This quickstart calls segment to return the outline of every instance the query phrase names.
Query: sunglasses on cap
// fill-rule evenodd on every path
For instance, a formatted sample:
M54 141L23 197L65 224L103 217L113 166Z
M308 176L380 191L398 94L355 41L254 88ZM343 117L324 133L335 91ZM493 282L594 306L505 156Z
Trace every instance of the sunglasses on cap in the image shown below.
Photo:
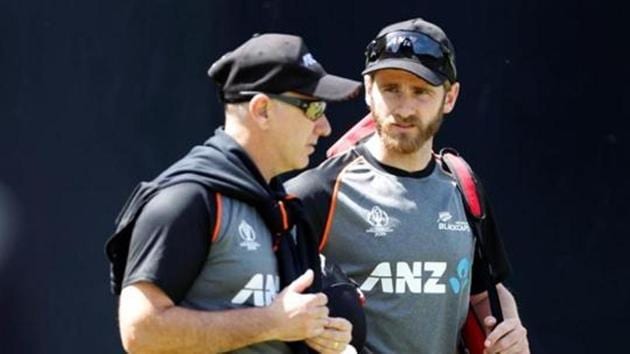
M456 72L453 53L447 46L440 43L424 33L409 31L394 31L377 38L368 44L365 54L366 56L366 66L376 61L391 58L399 58L414 59L431 70L438 72L447 77L449 81L456 82Z
M257 94L263 94L271 98L293 106L298 108L302 110L307 119L314 122L324 115L327 105L325 101L317 100L312 100L304 99L292 96L281 95L255 91L241 91L240 94L248 96L253 96Z

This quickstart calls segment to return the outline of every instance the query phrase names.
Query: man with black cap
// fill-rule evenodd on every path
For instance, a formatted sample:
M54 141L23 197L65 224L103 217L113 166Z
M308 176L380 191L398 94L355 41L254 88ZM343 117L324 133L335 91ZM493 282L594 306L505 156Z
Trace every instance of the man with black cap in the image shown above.
M330 135L330 125L325 115L326 101L340 101L354 96L360 88L359 82L327 74L309 51L300 37L280 34L265 34L252 38L214 63L208 74L218 84L221 98L225 105L225 124L204 144L196 147L152 181L140 183L117 218L116 232L107 243L106 251L111 263L112 291L120 295L119 310L120 332L124 348L130 352L207 353L224 352L247 353L288 353L315 350L327 353L339 353L349 344L352 325L346 319L329 316L326 296L321 291L321 267L315 239L305 223L300 202L285 193L273 177L287 171L306 167L320 137Z
M376 353L457 353L460 349L460 330L465 321L470 303L488 335L481 347L488 353L529 353L526 331L520 321L514 299L501 283L508 274L508 263L489 208L482 226L488 259L492 260L494 277L505 320L499 324L489 311L487 295L472 231L455 181L444 169L433 152L433 138L438 131L444 115L452 111L459 93L453 45L442 30L434 24L418 18L386 26L367 47L364 75L365 100L371 112L363 121L373 125L375 134L368 135L348 150L338 152L316 168L303 173L286 184L287 189L310 207L309 222L319 237L320 249L328 262L336 264L359 284L366 297L367 348Z

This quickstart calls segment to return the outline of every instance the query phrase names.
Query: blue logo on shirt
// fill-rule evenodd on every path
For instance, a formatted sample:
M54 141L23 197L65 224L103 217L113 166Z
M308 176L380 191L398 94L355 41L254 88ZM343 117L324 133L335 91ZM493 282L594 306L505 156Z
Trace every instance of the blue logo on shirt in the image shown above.
M468 258L464 258L459 261L457 268L457 276L449 278L449 282L452 290L455 294L459 294L462 289L467 285L470 277L470 270L471 264Z

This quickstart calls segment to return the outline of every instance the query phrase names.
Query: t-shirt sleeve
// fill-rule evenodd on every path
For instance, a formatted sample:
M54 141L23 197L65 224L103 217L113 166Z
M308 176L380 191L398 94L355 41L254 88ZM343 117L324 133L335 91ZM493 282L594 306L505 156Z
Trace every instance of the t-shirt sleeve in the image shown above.
M486 259L491 260L495 276L493 280L495 284L504 281L508 276L511 270L507 255L502 241L498 233L493 213L490 204L486 200L486 216L481 225L483 238L485 246ZM484 262L479 259L477 252L475 252L475 259L473 265L473 272L471 288L471 294L477 294L486 290L483 275L485 271L482 267L484 266Z
M207 258L211 243L211 232L214 224L215 210L214 196L201 185L194 183L181 183L164 189L148 202L138 217L132 233L123 283L124 287L140 281L152 282L168 295L175 304L181 302L201 270Z

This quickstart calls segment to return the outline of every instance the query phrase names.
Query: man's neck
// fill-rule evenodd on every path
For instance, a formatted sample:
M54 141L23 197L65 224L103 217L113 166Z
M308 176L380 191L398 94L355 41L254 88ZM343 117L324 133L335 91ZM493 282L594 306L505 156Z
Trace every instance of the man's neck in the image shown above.
M264 179L269 185L271 179L279 174L274 169L270 168L272 164L268 156L261 152L262 149L256 148L248 144L240 144L243 148L248 154L250 158L254 163L260 172Z
M226 126L225 132L235 140L243 149L248 155L254 164L256 166L267 183L269 183L271 179L278 174L270 167L274 164L269 159L269 155L265 153L266 149L260 148L260 144L256 141L256 137L248 131L243 129L230 129L230 127Z
M409 172L413 172L422 170L427 167L432 157L432 138L426 141L416 152L410 153L401 153L387 149L377 134L375 134L367 141L366 146L369 152L380 162L386 165L400 169Z

